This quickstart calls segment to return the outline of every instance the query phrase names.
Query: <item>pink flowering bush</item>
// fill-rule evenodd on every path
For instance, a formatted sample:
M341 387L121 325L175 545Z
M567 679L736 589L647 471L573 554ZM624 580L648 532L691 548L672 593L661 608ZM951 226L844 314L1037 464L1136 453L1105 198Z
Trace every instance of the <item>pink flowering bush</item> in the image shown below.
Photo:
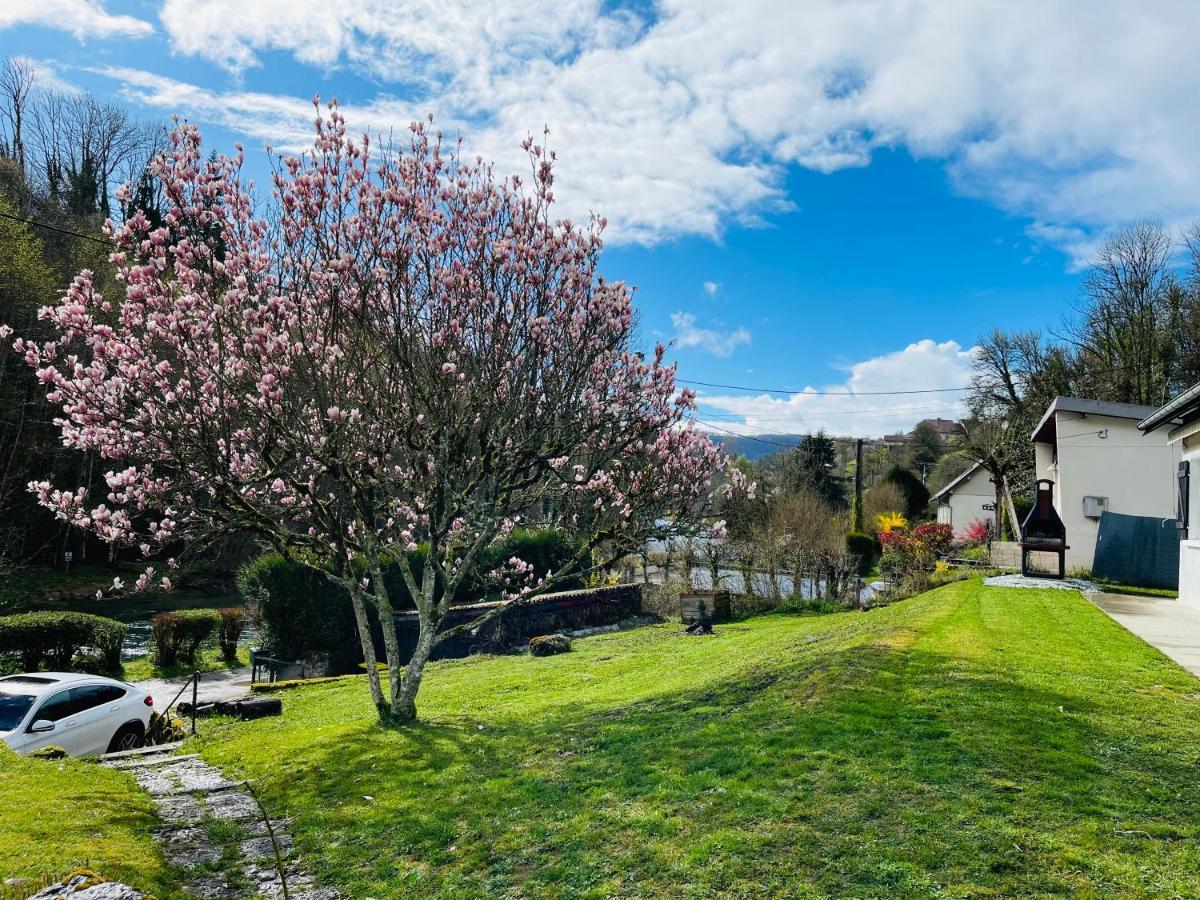
M990 521L985 519L971 521L964 529L962 539L963 545L974 546L985 544L990 540L992 530Z
M680 528L701 519L724 458L689 421L694 395L678 387L661 345L647 357L635 352L630 289L597 274L603 219L583 227L553 217L553 155L527 140L530 177L500 178L480 160L465 160L423 124L414 124L403 147L376 149L368 137L350 138L335 103L316 118L312 151L276 160L271 203L259 208L242 174L243 154L207 161L195 126L177 125L167 153L152 167L168 206L158 228L139 211L111 230L123 296L102 296L83 270L56 304L40 311L57 332L50 341L15 340L58 409L64 444L99 456L110 465L104 497L40 482L30 486L43 504L71 523L152 557L180 538L194 546L233 533L252 532L347 587L351 595L373 698L383 715L411 719L426 660L436 643L479 622L438 632L450 602L482 554L535 508L582 539L578 565L627 552L665 522ZM393 609L381 572L387 563L398 565L422 622L416 650L403 666L393 629L384 628L389 684L381 685L368 626L367 603L387 622ZM513 557L497 573L510 603L553 585L558 575ZM146 570L137 586L170 585L172 561ZM406 553L423 543L430 549L419 578ZM744 488L739 473L730 472L727 488Z

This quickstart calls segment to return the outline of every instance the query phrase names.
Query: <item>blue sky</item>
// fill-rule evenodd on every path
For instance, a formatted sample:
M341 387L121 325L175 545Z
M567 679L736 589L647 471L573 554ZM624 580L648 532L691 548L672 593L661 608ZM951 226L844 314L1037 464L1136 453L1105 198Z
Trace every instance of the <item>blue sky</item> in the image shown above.
M560 156L558 192L563 210L578 217L593 209L611 220L604 272L635 284L645 339L674 340L681 378L716 383L836 392L837 396L786 397L703 387L704 418L737 432L828 430L873 436L910 425L927 414L957 414L956 395L860 396L860 392L961 386L968 377L972 342L992 328L1055 327L1070 310L1082 266L1096 241L1125 222L1149 216L1178 228L1200 215L1195 37L1200 31L1195 4L1162 2L1144 10L1118 0L1079 6L1019 0L1003 5L879 0L667 0L627 3L592 0L411 0L402 4L377 0L8 0L0 10L0 52L32 59L46 85L86 89L158 121L175 112L199 123L213 146L302 146L313 93L340 97L352 128L382 131L428 113L502 168L516 164L520 138L547 125Z

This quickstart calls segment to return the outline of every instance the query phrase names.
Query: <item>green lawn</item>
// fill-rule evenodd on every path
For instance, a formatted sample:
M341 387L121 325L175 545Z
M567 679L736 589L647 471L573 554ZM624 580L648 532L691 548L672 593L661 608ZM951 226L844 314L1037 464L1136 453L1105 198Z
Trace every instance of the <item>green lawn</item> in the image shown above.
M110 878L122 880L162 899L181 897L149 830L159 825L152 803L130 776L86 762L70 760L49 761L19 758L0 745L0 897L23 898L34 891L5 886L2 881L11 878L27 879L33 887L53 881L78 868L90 868Z
M1092 582L1107 592L1127 595L1172 598L1178 598L1178 589L1151 587L1125 584L1104 579L1091 578Z
M431 665L421 699L422 724L408 729L380 729L360 678L285 693L285 717L249 723L207 722L196 746L230 772L255 778L273 812L291 816L305 859L320 877L355 897L442 896L1002 896L1047 894L1197 896L1200 879L1200 684L1071 592L989 589L973 579L880 610L818 617L767 616L721 627L716 637L684 637L671 625L584 639L566 656L484 658Z
M236 659L232 661L225 660L218 646L201 646L194 663L180 663L170 666L162 666L156 663L151 655L141 657L123 662L122 669L115 677L128 682L142 681L153 678L172 678L190 675L194 672L208 672L250 665L248 648L239 645Z

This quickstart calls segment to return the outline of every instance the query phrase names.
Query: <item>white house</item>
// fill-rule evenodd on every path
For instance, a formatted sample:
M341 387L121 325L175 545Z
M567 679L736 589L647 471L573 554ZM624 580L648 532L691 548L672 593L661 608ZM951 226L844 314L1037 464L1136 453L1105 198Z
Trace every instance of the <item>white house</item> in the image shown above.
M937 521L941 524L952 525L956 539L962 539L968 526L976 521L993 522L996 496L995 487L987 470L977 462L930 497L937 503Z
M1035 450L1036 478L1054 481L1054 506L1065 527L1067 544L1066 569L1092 569L1101 514L1106 511L1132 516L1173 519L1175 515L1175 483L1170 473L1180 459L1180 446L1170 443L1165 433L1143 435L1138 424L1156 412L1154 407L1077 398L1056 397L1031 435Z
M1149 440L1164 433L1161 428L1170 426L1165 432L1166 439L1180 454L1161 474L1171 479L1175 489L1176 517L1180 540L1179 577L1179 596L1181 601L1200 609L1200 521L1190 513L1192 509L1200 510L1200 479L1192 479L1192 471L1200 462L1200 385L1198 383L1146 417L1137 425Z

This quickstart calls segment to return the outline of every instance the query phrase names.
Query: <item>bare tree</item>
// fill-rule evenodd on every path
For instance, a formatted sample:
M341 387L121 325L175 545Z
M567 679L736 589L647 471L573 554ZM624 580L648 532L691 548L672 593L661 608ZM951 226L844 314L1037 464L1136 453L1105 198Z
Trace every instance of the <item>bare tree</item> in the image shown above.
M968 403L973 413L978 417L1028 421L1039 416L1054 397L1070 391L1074 363L1069 350L1061 345L1049 342L1037 331L1006 331L996 328L992 333L979 340L973 365L974 371Z
M1175 330L1179 327L1188 300L1178 284L1172 262L1175 244L1169 232L1158 222L1140 222L1121 230L1102 243L1082 283L1077 320L1069 324L1064 335L1077 356L1077 386L1088 395L1114 401L1157 405L1184 379L1175 342Z
M997 419L976 419L963 422L968 434L961 451L980 464L991 476L995 493L994 526L996 535L1003 534L1003 519L1005 507L1005 485L1020 469L1023 462L1031 455L1028 450L1028 435L1011 427L1009 421Z
M32 107L32 123L36 158L32 165L47 194L60 200L70 212L83 213L97 211L106 216L111 212L110 194L121 184L140 176L156 147L161 130L135 121L123 107L101 101L89 93L70 94L48 91L40 93Z
M23 171L26 165L24 129L30 98L35 86L35 70L28 60L17 57L10 57L0 64L0 100L3 104L0 108L0 115L5 131L5 139L9 146L11 154Z

